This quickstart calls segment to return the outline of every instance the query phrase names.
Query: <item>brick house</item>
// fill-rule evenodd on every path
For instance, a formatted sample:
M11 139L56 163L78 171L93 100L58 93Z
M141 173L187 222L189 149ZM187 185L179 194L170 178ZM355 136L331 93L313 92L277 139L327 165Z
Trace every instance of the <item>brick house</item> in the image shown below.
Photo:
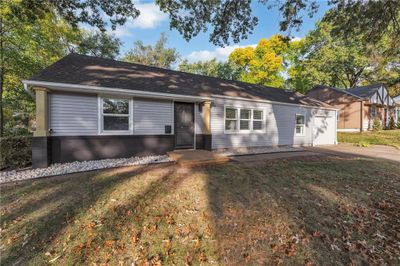
M372 129L374 119L379 119L382 126L387 126L391 116L396 120L398 119L398 115L396 111L396 101L389 95L387 90L383 84L375 84L367 86L357 87L349 89L341 89L319 85L315 87L306 94L307 96L318 100L340 109L338 116L338 121L337 125L338 131L364 131Z

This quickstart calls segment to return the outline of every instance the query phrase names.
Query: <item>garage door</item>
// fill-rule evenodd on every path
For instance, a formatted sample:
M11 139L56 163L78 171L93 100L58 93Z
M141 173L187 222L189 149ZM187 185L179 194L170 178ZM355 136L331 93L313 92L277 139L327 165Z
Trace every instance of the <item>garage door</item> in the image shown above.
M335 121L336 123L334 116L316 116L314 119L314 135L313 133L314 141L314 145L318 145L335 144Z

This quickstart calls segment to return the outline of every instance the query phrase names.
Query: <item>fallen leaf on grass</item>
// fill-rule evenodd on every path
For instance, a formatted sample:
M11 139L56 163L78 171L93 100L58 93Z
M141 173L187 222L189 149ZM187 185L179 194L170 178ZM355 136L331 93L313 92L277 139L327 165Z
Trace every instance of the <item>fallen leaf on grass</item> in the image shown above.
M202 262L206 262L207 261L207 257L205 253L204 254L204 250L203 252L202 250L198 256L199 261Z
M59 258L62 256L60 255L57 256L51 260L50 259L49 263L53 263L54 262Z
M251 256L247 253L245 253L244 252L243 257L246 263L250 261L251 260Z

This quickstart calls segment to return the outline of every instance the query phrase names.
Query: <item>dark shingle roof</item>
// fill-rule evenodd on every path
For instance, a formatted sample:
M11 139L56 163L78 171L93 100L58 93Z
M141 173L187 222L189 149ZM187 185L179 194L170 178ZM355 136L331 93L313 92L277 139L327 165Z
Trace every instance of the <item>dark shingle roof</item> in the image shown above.
M353 94L363 98L368 98L374 95L383 85L381 84L370 84L372 85L357 87L352 88L345 90Z
M79 55L74 53L66 56L29 79L32 81L39 81L105 87L152 92L178 94L183 95L208 97L212 95L216 95L274 101L286 103L299 104L313 106L330 107L329 105L307 97L299 93L275 88L216 78L147 66L143 65L90 56Z
M359 96L359 95L354 94L347 90L334 87L331 87L323 85L318 85L314 87L313 86L312 90L317 89L327 89L334 90L334 91L348 95L357 99L360 99L364 98Z

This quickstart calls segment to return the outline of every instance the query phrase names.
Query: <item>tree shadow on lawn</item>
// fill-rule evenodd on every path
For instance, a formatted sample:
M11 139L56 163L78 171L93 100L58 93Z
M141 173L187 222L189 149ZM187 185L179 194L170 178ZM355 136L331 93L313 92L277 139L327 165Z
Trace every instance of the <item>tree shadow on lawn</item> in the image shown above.
M270 161L260 165L229 164L223 167L217 166L208 168L208 195L215 222L215 229L220 262L228 265L248 263L255 264L319 264L332 265L353 263L358 264L398 263L398 256L399 208L400 204L399 195L395 192L400 190L400 172L395 164L382 161L358 160L332 158L308 157L286 160Z
M235 163L191 169L182 172L174 166L164 165L116 169L24 183L13 189L21 189L29 195L11 204L13 187L2 186L2 197L8 198L8 202L2 205L2 241L8 248L2 252L2 264L43 264L54 258L60 264L82 264L99 263L114 264L147 263L151 264L200 263L239 265L246 263L255 264L326 264L373 263L378 264L395 262L399 228L399 206L400 174L394 164L379 161L306 157L302 159L271 161L256 165ZM35 194L30 194L26 186L31 186Z
M116 186L147 171L165 167L166 166L141 166L74 174L53 178L47 178L24 182L15 186L9 185L2 185L1 190L2 197L1 210L2 244L4 243L1 257L2 264L6 265L15 264L24 264L46 248L51 241L72 221L105 194ZM25 197L17 198L15 190L18 190ZM6 244L7 248L3 248Z

